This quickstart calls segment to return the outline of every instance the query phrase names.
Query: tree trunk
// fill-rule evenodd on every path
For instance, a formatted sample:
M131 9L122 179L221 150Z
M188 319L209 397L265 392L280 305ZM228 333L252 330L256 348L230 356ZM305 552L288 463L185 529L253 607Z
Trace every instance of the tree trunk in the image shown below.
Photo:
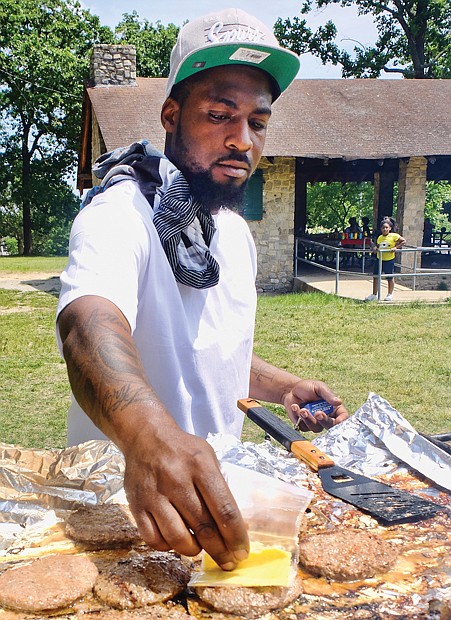
M32 252L32 237L31 216L30 201L28 197L24 197L22 206L23 214L23 256L30 256Z
M23 256L30 256L32 251L32 233L31 210L31 199L30 195L31 181L31 167L30 156L27 145L25 139L22 144L22 216L23 238Z
M427 26L429 15L429 0L418 0L417 9L412 27L412 37L409 41L409 45L414 65L414 77L417 79L425 79L427 76L425 66L425 38L427 30Z

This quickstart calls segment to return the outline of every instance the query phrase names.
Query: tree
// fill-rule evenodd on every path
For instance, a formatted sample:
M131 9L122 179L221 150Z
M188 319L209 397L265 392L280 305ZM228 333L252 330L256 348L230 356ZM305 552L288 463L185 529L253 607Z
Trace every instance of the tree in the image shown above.
M334 41L337 33L335 25L330 21L314 33L307 27L306 20L296 17L292 19L278 19L274 27L274 31L281 44L299 54L309 52L321 58L324 64L328 62L342 65L342 77L379 77L382 72L402 74L405 78L451 78L451 4L449 0L305 0L300 12L306 14L316 6L320 8L334 3L343 7L356 6L360 15L373 14L379 37L373 47L366 47L359 43L354 48L354 56L339 48Z
M170 24L166 27L162 25L158 20L154 26L146 18L141 22L137 13L134 11L130 14L124 14L122 20L115 29L115 33L117 38L120 43L125 43L134 45L137 53L137 72L140 77L167 77L169 74L169 67L171 50L175 44L179 29L175 24Z
M451 183L446 181L440 181L436 183L430 182L426 183L426 194L425 217L429 218L436 230L438 230L442 227L449 228L450 220L444 209L444 205L451 202Z
M32 231L39 216L39 208L60 196L61 192L55 190L55 174L59 183L68 186L68 178L75 164L80 123L83 81L88 75L89 64L88 53L95 42L113 42L113 34L75 0L0 0L0 103L1 119L0 165L9 170L9 186L4 184L0 189L3 207L7 208L4 199L10 198L10 212L18 208L22 217L23 239L23 253L28 256L32 251ZM53 182L41 182L47 178Z
M342 232L347 225L349 218L353 216L359 220L364 216L368 216L372 222L373 200L374 189L372 183L347 183L343 185L335 182L327 184L320 182L313 184L309 184L307 191L308 219L307 224L309 228L319 228L332 229L337 228Z

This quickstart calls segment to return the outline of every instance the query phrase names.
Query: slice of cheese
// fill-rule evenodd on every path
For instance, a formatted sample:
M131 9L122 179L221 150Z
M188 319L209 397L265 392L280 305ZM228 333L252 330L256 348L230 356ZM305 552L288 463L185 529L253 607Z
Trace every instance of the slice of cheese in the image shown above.
M259 543L251 542L250 553L249 557L243 561L232 571L223 571L208 554L204 552L201 571L193 574L189 585L200 586L239 586L246 587L279 586L288 587L292 574L291 559L291 553L280 548L264 546Z

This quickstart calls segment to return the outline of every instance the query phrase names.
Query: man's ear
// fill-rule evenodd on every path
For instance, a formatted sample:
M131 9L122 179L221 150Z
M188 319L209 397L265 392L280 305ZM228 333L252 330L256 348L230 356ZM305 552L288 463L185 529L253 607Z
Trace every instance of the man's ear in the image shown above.
M163 127L167 133L172 133L174 132L178 122L180 111L180 105L174 98L169 97L165 101L162 107L161 114L161 122Z

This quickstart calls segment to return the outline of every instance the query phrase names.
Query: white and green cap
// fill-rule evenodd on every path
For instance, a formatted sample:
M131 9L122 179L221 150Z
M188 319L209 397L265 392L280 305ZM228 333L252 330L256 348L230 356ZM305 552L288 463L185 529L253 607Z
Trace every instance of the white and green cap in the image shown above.
M204 70L225 65L245 65L259 68L269 74L274 80L280 91L277 96L287 88L297 75L300 63L297 55L290 51L281 47L271 30L253 16L237 8L231 8L211 13L186 24L180 31L170 59L170 72L167 83L166 96L169 96L174 85Z

